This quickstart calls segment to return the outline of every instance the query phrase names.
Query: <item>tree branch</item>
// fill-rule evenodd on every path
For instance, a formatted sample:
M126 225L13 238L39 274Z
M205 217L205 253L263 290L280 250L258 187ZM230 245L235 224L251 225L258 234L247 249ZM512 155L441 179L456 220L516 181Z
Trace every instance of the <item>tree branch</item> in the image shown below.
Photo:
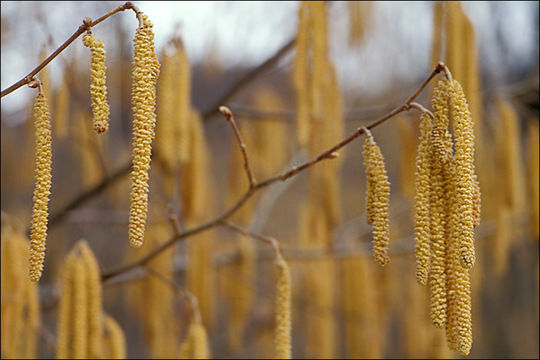
M239 130L233 115L229 108L225 106L220 106L219 109L226 119L231 125L233 129L235 136L240 148L243 158L244 162L244 166L249 183L249 188L253 188L255 183L255 179L250 168L245 144L242 138Z
M100 23L109 17L117 13L131 8L136 14L139 19L141 12L130 2L126 2L126 3L115 8L93 22L89 21L89 18L85 18L83 22L71 37L69 38L48 57L26 76L6 89L2 90L0 94L0 97L3 97L31 82L36 74L37 74L83 33L92 27Z
M215 219L188 230L181 233L177 233L169 240L162 244L140 259L111 271L102 273L102 281L106 280L146 264L157 255L179 241L193 235L212 228L224 222L248 201L257 191L278 181L284 181L319 162L326 159L336 158L337 154L336 151L340 149L364 133L364 127L361 127L343 140L329 149L323 152L316 157L298 166L293 167L292 169L257 183L252 187L230 208ZM445 64L439 63L433 71L414 94L408 98L404 104L378 119L368 126L367 129L371 129L379 125L399 113L411 109L411 104L414 100L433 78L436 75L443 70Z

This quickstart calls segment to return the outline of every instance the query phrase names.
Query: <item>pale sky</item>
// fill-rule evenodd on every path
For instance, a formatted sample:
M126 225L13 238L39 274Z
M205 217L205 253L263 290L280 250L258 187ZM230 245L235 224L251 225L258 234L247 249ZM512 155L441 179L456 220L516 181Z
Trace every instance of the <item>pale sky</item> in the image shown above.
M177 23L191 62L201 61L208 53L208 48L213 47L226 68L239 64L257 64L269 56L296 32L298 2L160 2L134 1L136 5L149 16L155 26L156 44L158 50L174 31ZM330 51L345 90L377 96L399 80L413 81L428 71L431 44L432 6L431 2L376 2L376 14L365 41L356 49L348 48L348 21L345 2L332 2L329 13ZM86 15L95 18L124 2L11 2L1 1L2 31L6 28L5 19L18 19L7 22L10 36L18 33L17 41L11 41L2 34L2 50L1 89L5 88L21 78L37 65L37 54L50 32L54 49L72 34ZM538 2L465 2L464 7L479 32L482 59L488 73L500 74L503 55L512 63L538 61L538 30L534 21L538 8ZM114 56L115 39L108 39L108 33L117 21L121 21L133 35L137 23L132 13L117 15L96 27L95 34L103 40L108 56ZM15 111L22 106L31 92L27 89L20 89L2 99L1 104L6 111ZM61 60L57 57L50 66L53 82L60 77ZM35 9L47 14L41 22L24 17ZM78 39L67 49L65 56L69 56L69 51L82 52L82 43ZM497 35L505 41L508 48L504 55L497 47ZM495 22L500 22L502 34L498 35L493 29ZM497 18L493 18L492 7L497 7Z

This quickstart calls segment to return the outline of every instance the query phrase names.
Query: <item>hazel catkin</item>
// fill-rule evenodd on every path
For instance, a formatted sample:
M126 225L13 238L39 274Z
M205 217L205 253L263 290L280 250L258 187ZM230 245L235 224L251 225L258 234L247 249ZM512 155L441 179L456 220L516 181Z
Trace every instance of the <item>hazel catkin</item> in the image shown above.
M277 274L277 286L276 309L276 358L281 359L291 359L291 279L288 265L279 252L276 260Z
M455 140L455 154L457 183L456 194L456 200L458 203L459 220L455 225L455 234L460 240L460 257L462 266L469 269L473 266L475 260L474 243L474 228L475 220L474 199L475 195L474 172L474 142L473 123L461 85L455 79L450 83L449 92L450 102L452 111Z
M384 163L384 159L380 150L376 144L370 131L364 127L366 136L363 154L367 177L367 185L366 215L372 216L373 224L373 240L374 256L377 262L384 267L389 261L388 253L389 231L389 217L388 212L390 189L390 185Z
M155 52L153 27L147 16L143 15L143 26L137 28L134 43L134 62L132 95L133 111L133 159L132 182L129 225L129 233L130 245L134 247L140 247L143 243L147 212L148 196L148 172L150 168L151 152L151 145L154 137L155 119L156 81L159 74L159 63Z
M430 245L429 243L431 234L430 229L430 210L429 206L431 186L431 156L430 152L431 144L431 132L432 124L431 119L427 114L423 114L421 119L420 128L421 134L417 152L415 180L416 191L415 208L415 240L416 244L415 248L416 260L416 276L418 283L425 285L427 284L430 262Z
M104 342L108 351L107 357L111 359L126 359L126 342L124 333L122 329L116 320L108 315L104 315L104 323L105 337Z
M49 110L45 96L40 92L36 99L34 106L35 142L35 185L33 199L34 203L33 207L31 233L30 270L30 279L38 282L43 271L47 233L48 207L51 183L51 164L52 160L51 147L51 127Z
M88 32L82 39L85 46L91 49L91 79L90 92L92 100L93 122L94 130L99 134L106 132L109 127L109 107L107 99L106 78L105 51L101 40L96 38L91 32Z

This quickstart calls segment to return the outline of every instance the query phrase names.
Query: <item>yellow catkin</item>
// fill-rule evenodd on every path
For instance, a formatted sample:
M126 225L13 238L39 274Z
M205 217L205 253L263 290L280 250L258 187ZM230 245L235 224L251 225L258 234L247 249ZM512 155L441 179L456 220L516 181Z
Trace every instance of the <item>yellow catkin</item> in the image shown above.
M433 92L432 104L434 112L434 122L433 122L431 138L432 146L434 150L435 160L442 163L443 165L447 162L449 157L451 154L451 149L446 148L445 144L449 123L448 93L450 84L448 80L444 79L438 83L438 87Z
M293 82L296 93L296 116L298 141L301 146L307 145L310 134L309 104L308 81L308 67L309 31L309 11L307 2L301 1L298 12L299 16L296 44L296 56L294 61Z
M156 153L159 157L161 168L163 169L164 183L164 191L168 199L172 197L174 189L174 175L177 165L177 155L174 136L175 128L175 97L176 85L174 77L175 71L175 65L174 58L162 51L161 62L161 74L158 82L156 137Z
M464 48L463 39L463 33L464 29L463 24L463 11L459 1L448 1L443 4L444 9L443 11L444 15L446 43L445 50L446 65L452 70L452 74L459 82L463 81L464 65L462 60Z
M279 253L276 260L277 274L276 318L276 359L292 359L291 350L292 345L291 340L291 281L289 268L286 262Z
M29 255L29 242L24 235L20 234L16 229L12 229L10 225L2 224L1 261L2 274L1 293L1 347L2 358L37 358L37 342L39 338L40 317L39 298L37 284L29 279L26 272L26 260Z
M48 205L51 183L51 165L52 161L51 144L51 129L50 116L46 99L44 95L40 93L37 97L34 108L35 139L35 186L33 199L34 203L32 216L31 237L30 270L30 279L38 282L43 271L45 254L47 232L48 210Z
M191 75L189 62L182 43L183 42L179 41L176 55L177 65L176 82L175 86L177 86L175 108L175 139L177 155L181 162L185 162L189 160L191 144L189 144L190 138L189 133L190 129L189 127L191 112Z
M503 185L501 191L503 197L503 201L508 207L511 213L518 213L522 212L525 205L525 185L523 177L524 176L522 164L521 149L520 122L517 112L509 102L504 100L497 101L497 108L499 115L499 123L496 129L496 139L498 156L497 163L501 173L501 180Z
M420 128L421 133L417 153L415 179L416 191L415 214L415 240L416 244L415 248L416 260L416 278L419 283L423 285L427 284L430 265L430 236L431 238L430 209L429 204L431 196L431 138L431 132L432 124L431 119L427 114L423 114L421 119Z
M55 135L59 138L65 138L68 133L68 116L69 110L70 92L67 81L69 69L65 69L60 86L59 90L57 91L55 103L54 124L53 123Z
M237 239L238 247L241 258L239 262L233 265L230 281L226 281L230 291L231 303L229 323L229 343L232 351L239 351L242 347L242 341L245 330L252 311L254 296L254 282L256 250L253 240L246 237L242 236Z
M347 2L348 6L349 22L349 46L360 43L363 40L367 25L368 25L371 17L373 13L373 2L369 1L351 1Z
M206 331L204 327L200 322L196 321L192 321L189 327L187 337L181 345L180 348L178 357L181 359L207 359L210 357L210 353Z
M102 318L102 303L101 280L99 266L93 253L86 241L80 241L77 247L86 270L87 293L88 333L88 356L91 358L102 358L102 353L101 345L103 329Z
M103 161L103 155L104 151L102 146L104 138L94 136L93 130L90 124L91 114L87 109L78 109L75 114L74 119L74 126L76 141L78 148L79 162L81 171L82 183L82 187L89 188L95 186L102 180L105 175L105 169Z
M91 50L91 79L90 92L92 100L93 122L94 130L99 134L106 132L109 127L109 107L107 99L106 76L106 63L104 46L101 40L97 38L90 32L82 37L83 44Z
M72 303L72 312L70 321L72 322L72 326L71 331L73 332L72 345L73 347L71 355L76 359L88 358L88 337L89 333L88 314L88 297L87 274L84 262L78 257L73 266Z
M75 268L75 264L77 260L76 256L72 253L70 253L65 261L62 272L62 282L59 308L56 352L56 357L59 359L66 359L70 358L71 352L71 345L73 342L72 338L73 334L71 327L73 316L72 318L73 298L73 280Z
M323 121L323 116L324 86L328 60L327 57L327 33L326 4L323 2L309 2L309 6L311 11L311 23L313 47L312 48L312 63L313 65L310 91L312 111L311 116L314 121Z
M456 230L455 234L460 240L460 257L462 266L468 269L472 267L475 261L474 242L474 195L475 191L474 176L474 142L473 123L463 91L458 81L454 80L449 88L449 94L452 112L455 140L455 153L457 184L456 195L459 211L459 221L455 224Z
M108 315L104 315L104 330L105 334L104 343L104 347L107 349L106 358L113 359L125 359L127 354L126 353L126 341L124 333L122 329L115 319Z
M377 262L384 267L389 261L388 253L389 231L389 216L388 212L390 189L390 184L385 170L384 159L380 150L376 144L370 131L366 129L366 136L363 153L366 172L368 178L367 195L366 205L367 204L366 214L371 213L373 222L373 242L374 256Z
M538 240L539 236L539 227L540 197L539 192L540 188L539 167L539 130L538 121L535 120L530 122L527 131L527 180L529 213L530 234Z
M133 112L133 159L132 182L129 224L129 232L130 246L139 247L143 244L146 222L148 198L148 174L150 167L151 147L154 136L155 120L156 81L159 74L159 63L155 52L153 26L146 15L143 15L143 26L137 28L134 43L134 61L132 94Z
M431 151L430 195L429 202L430 230L431 243L430 244L430 255L431 253L429 279L431 302L431 319L435 326L440 328L444 326L446 321L446 302L447 298L446 285L446 267L445 263L447 247L447 243L445 233L445 176L444 169L449 160L445 154L441 159L441 154L448 153L451 149L451 143L448 143L441 135L439 147L432 146ZM440 131L446 134L446 127ZM436 133L433 128L432 136Z

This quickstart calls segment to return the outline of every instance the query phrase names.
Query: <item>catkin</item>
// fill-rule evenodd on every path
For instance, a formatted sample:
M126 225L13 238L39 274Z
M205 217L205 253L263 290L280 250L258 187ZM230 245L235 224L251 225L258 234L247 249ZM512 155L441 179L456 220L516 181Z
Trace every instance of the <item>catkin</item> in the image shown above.
M109 107L107 99L105 53L104 46L101 40L96 38L90 31L82 37L83 44L91 50L91 81L90 92L92 100L93 122L94 130L99 134L106 132L109 127Z
M475 260L474 245L474 195L475 191L474 178L474 142L473 123L463 91L458 81L454 80L449 88L449 94L453 118L453 122L455 138L455 152L457 185L456 194L456 201L458 202L459 216L459 220L455 225L456 227L455 234L460 240L460 257L462 266L469 269L473 266Z
M134 62L132 95L133 111L133 159L132 182L129 224L129 233L130 245L134 247L140 247L143 243L147 212L148 196L148 172L150 168L151 146L154 137L155 119L156 81L159 74L159 63L155 52L153 26L146 15L142 15L144 26L137 28L134 43Z
M349 22L349 35L348 42L350 46L356 44L360 43L364 37L365 31L366 33L366 28L369 24L370 19L373 13L373 2L369 1L351 1L347 2L348 6Z
M431 142L434 149L435 160L442 163L443 165L447 162L450 155L451 155L452 149L445 146L445 142L449 125L448 90L450 85L449 80L445 79L438 82L438 86L433 93L432 104L434 111L434 120L432 128Z
M296 40L296 56L294 61L293 82L296 93L296 114L298 142L302 146L307 144L310 134L310 125L309 110L310 104L308 89L308 61L309 39L309 9L306 1L301 1L298 13L299 15L298 28Z
M124 333L122 329L115 319L108 315L104 315L104 325L105 335L104 344L108 351L106 357L110 359L126 359L126 341Z
M88 341L89 329L88 316L89 310L87 301L88 297L87 274L84 262L78 257L73 266L73 285L72 283L73 298L71 319L72 325L71 331L73 332L72 354L73 358L79 359L88 358Z
M539 227L540 197L539 192L540 188L539 167L539 130L538 121L531 121L527 130L527 170L528 174L527 178L528 184L529 214L531 235L538 240L539 236Z
M189 327L187 337L181 345L178 357L181 359L209 359L210 354L206 330L202 324L198 321L192 321Z
M190 129L191 103L191 90L190 86L191 82L191 77L190 66L182 42L179 41L176 55L177 65L177 71L176 76L178 89L176 92L176 97L175 110L176 114L175 125L175 134L176 150L180 161L185 162L189 160L191 155L190 150L191 146L189 133Z
M39 296L37 284L28 278L26 261L29 255L29 242L25 236L20 233L9 224L2 223L1 258L1 272L2 276L1 289L1 343L0 347L3 358L9 359L14 358L37 358L37 342L39 338L40 318Z
M62 276L62 289L60 297L57 337L56 350L56 357L59 359L66 359L70 357L72 340L71 339L73 333L71 330L72 312L71 310L73 306L73 285L74 267L77 260L74 254L70 253L66 259L63 267Z
M423 285L427 285L430 263L430 239L431 235L430 212L429 202L431 197L431 151L431 131L432 125L431 118L426 114L422 114L420 129L421 133L417 153L415 179L416 191L415 214L415 240L416 244L415 248L416 260L416 277L418 282Z
M417 152L417 137L415 117L410 114L401 116L397 119L398 133L400 146L399 161L399 176L400 190L403 195L412 200L415 198L415 167Z
M88 332L88 355L92 358L101 358L102 354L101 344L102 340L103 325L102 324L102 303L101 282L99 266L95 257L87 242L85 241L80 241L77 247L86 270L87 294Z
M277 274L277 286L276 309L276 359L291 359L291 293L291 279L288 265L279 252L276 260Z
M441 150L432 145L431 153L430 196L429 201L430 229L431 238L430 251L431 256L429 280L431 297L431 319L435 326L440 328L444 326L446 319L446 282L445 261L447 248L445 233L445 188L444 165L437 150L447 152L447 147L441 138Z
M367 196L366 204L367 204L366 214L371 214L373 222L373 240L374 256L377 262L384 267L389 261L388 253L389 231L389 217L388 212L390 189L390 184L385 170L384 159L380 150L376 144L370 131L365 128L366 136L363 154L367 177L368 177Z
M51 165L52 161L51 144L51 129L50 116L46 99L41 92L37 97L34 107L35 141L35 186L33 199L34 203L32 216L31 237L30 270L30 278L34 281L39 281L43 270L44 264L47 231L48 207L51 183Z

